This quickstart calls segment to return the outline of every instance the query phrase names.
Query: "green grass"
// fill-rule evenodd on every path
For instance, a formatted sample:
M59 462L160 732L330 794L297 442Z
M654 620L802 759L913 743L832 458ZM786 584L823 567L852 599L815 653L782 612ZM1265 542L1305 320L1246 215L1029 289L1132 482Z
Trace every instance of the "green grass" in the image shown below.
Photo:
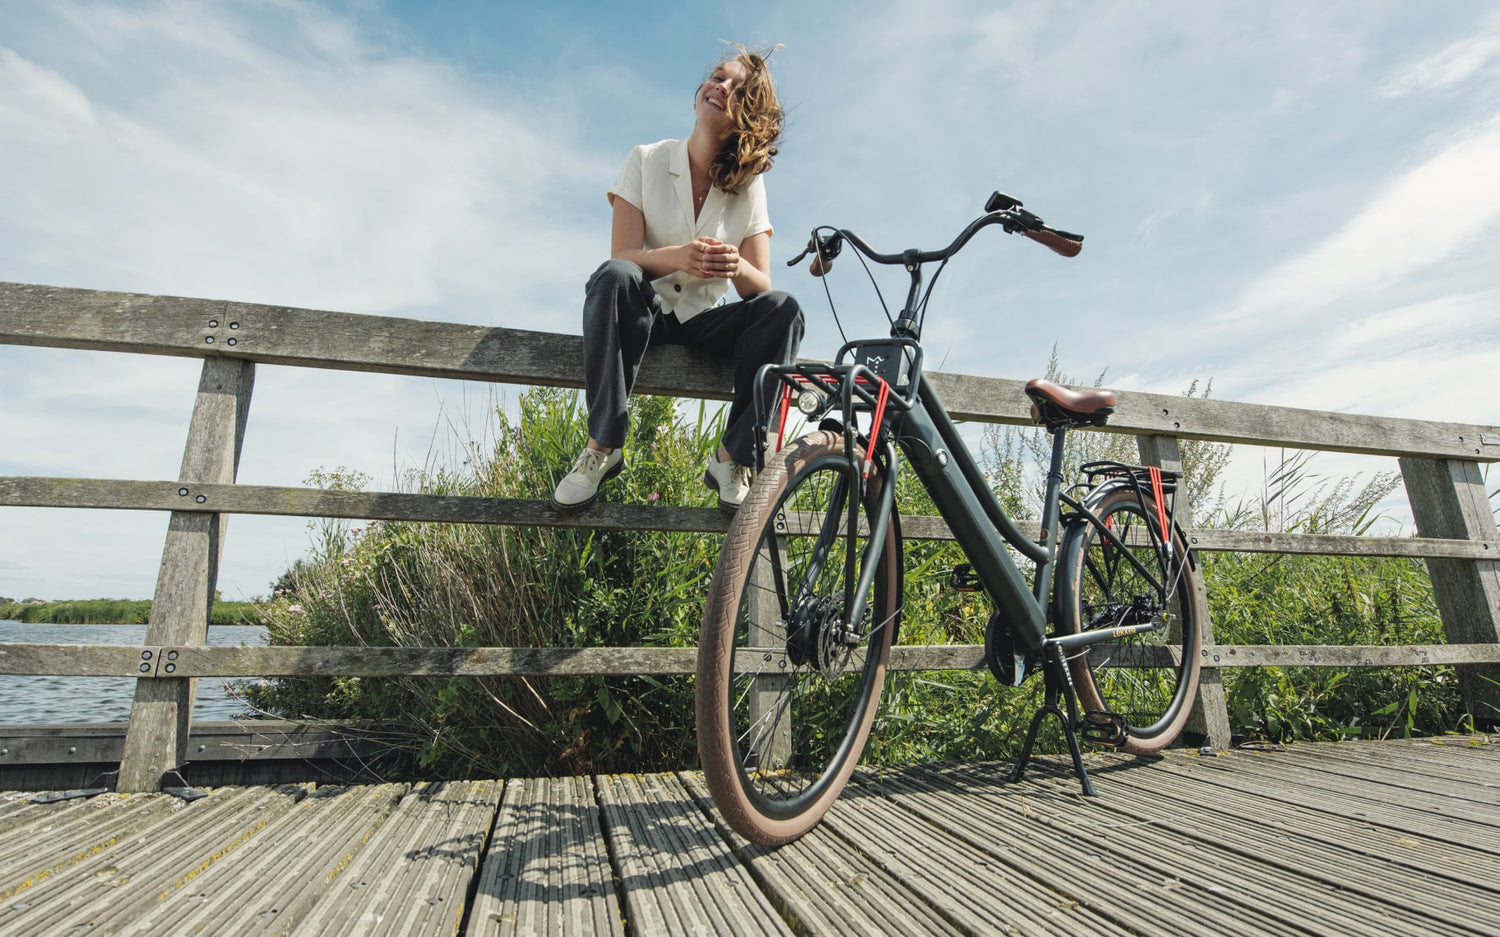
M68 600L44 602L33 600L0 604L0 619L31 623L70 624L144 624L148 622L152 605L151 600L104 599ZM222 626L257 624L261 613L258 606L251 602L215 601L209 624Z

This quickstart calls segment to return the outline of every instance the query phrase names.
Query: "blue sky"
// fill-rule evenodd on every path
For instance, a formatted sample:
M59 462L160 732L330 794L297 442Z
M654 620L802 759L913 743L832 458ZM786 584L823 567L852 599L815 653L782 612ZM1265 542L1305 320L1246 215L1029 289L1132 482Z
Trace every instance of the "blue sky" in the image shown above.
M1500 359L1500 7L1487 3L1083 2L576 3L90 2L6 0L0 21L0 281L196 296L576 333L582 282L607 251L609 214L603 195L630 146L688 132L692 90L725 41L782 45L772 58L789 119L781 157L768 178L779 286L801 294L811 318L804 354L829 355L836 340L818 282L780 266L817 223L850 227L885 249L944 244L997 187L1023 199L1053 224L1088 235L1084 254L1071 262L999 234L977 240L945 273L928 322L929 355L946 370L1007 377L1041 374L1056 343L1066 372L1122 389L1174 393L1210 378L1219 398L1386 415L1500 423L1490 390ZM175 479L198 369L195 361L0 346L0 474ZM389 489L401 472L453 451L451 424L481 433L486 408L516 391L374 375L336 375L261 367L239 479L252 484L300 484L313 469L350 466ZM166 522L164 515L5 509L0 515L0 596L150 596ZM219 584L232 599L257 594L308 545L305 521L238 517L231 522ZM876 325L868 287L848 272L831 283L843 317ZM1336 458L1326 471L1387 471L1389 460ZM1238 460L1240 483L1255 485L1262 457L1250 450Z

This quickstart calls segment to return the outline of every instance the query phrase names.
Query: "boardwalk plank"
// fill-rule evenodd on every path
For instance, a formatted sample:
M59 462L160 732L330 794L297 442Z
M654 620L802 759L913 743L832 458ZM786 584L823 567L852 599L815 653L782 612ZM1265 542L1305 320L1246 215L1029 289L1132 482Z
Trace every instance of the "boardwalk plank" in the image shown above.
M1492 828L1457 818L1430 815L1418 816L1400 804L1393 805L1387 800L1364 798L1330 786L1309 786L1303 778L1289 780L1248 770L1255 760L1279 757L1257 753L1200 761L1189 759L1167 759L1152 768L1177 777L1173 782L1226 788L1259 797L1267 811L1280 809L1280 805L1302 807L1351 822L1370 824L1401 832L1408 832L1420 826L1423 833L1456 844L1500 856L1500 839ZM1204 790L1204 797L1213 797L1211 790Z
M1489 804L1498 801L1494 790L1500 780L1500 746L1477 743L1472 746L1463 740L1447 742L1440 740L1403 741L1372 741L1317 745L1316 752L1321 759L1383 770L1407 772L1423 779L1439 779L1457 783L1461 786L1473 785L1478 790L1490 792L1473 798ZM1293 746L1294 752L1304 746Z
M1121 772L1111 778L1134 797L1155 793L1176 803L1174 821L1200 838L1225 838L1225 831L1231 831L1227 841L1269 845L1272 850L1294 849L1298 864L1330 847L1353 855L1322 863L1322 868L1352 869L1360 866L1378 873L1381 880L1394 885L1405 876L1411 894L1421 894L1434 887L1444 888L1443 878L1479 892L1460 900L1493 900L1500 895L1500 882L1492 877L1497 865L1494 855L1410 831L1400 832L1288 804L1267 811L1265 798L1217 788L1210 797L1203 796L1203 787L1181 788L1176 785L1163 785L1160 772Z
M1142 890L1136 900L1148 913L1162 916L1151 932L1241 934L1288 928L1283 918L1294 920L1296 930L1405 937L1413 932L1460 935L1482 933L1453 920L1433 916L1422 905L1425 893L1404 901L1374 888L1356 890L1354 877L1330 879L1311 859L1299 862L1295 854L1275 856L1268 843L1258 848L1237 848L1224 838L1221 826L1195 836L1190 809L1149 789L1134 794L1113 784L1115 772L1097 772L1098 799L1025 796L1022 785L1002 785L992 780L994 774L965 767L932 776L949 787L930 789L915 799L935 822L950 814L960 829L977 831L987 824L1019 831L1039 823L1053 832L1043 836L1058 849L1071 842L1090 843L1099 856L1079 873L1080 883L1093 891L1122 876L1126 881L1164 881L1160 889ZM1245 908L1275 907L1296 912L1250 921ZM1221 918L1194 924L1194 907L1206 914L1220 903ZM1129 871L1132 864L1147 866L1155 874L1140 880ZM1188 900L1175 914L1168 913L1184 897Z
M331 888L297 927L298 935L359 935L363 937L437 935L457 935L463 918L467 893L493 822L502 786L498 780L425 782L403 797L389 819L361 849Z
M617 865L629 923L636 934L687 934L711 937L724 934L775 935L792 933L743 866L738 863L709 820L675 776L666 775L596 777L606 830Z
M797 842L774 850L750 846L718 823L699 774L512 780L457 782L328 789L222 788L191 804L162 795L104 796L44 805L0 798L0 933L22 937L80 932L139 934L453 934L465 920L467 935L562 934L1026 934L1435 935L1500 934L1500 832L1489 797L1500 782L1500 745L1482 745L1399 742L1293 746L1293 751L1136 759L1111 754L1087 756L1101 797L1082 799L1066 762L1045 757L1025 783L1008 784L1005 764L953 764L861 772L821 825Z
M1070 922L1065 932L1122 930L1129 933L1178 934L1230 933L1247 935L1302 934L1302 930L1275 919L1247 920L1240 897L1222 886L1221 877L1211 873L1217 857L1188 849L1186 855L1135 849L1128 841L1093 830L1087 821L1093 806L1078 794L1073 778L1056 777L1015 785L1004 784L1002 766L978 766L971 772L902 771L890 773L868 787L891 799L893 807L912 815L911 833L918 836L922 823L943 831L954 841L945 851L984 858L989 864L1053 890L1078 909L1079 922ZM1000 912L1019 922L1022 932L1031 933L1042 925L1032 920L1037 911L1010 905L1011 888L989 887L981 891L1000 898ZM1185 875L1182 865L1191 861L1203 875Z
M318 789L269 825L265 834L193 878L189 887L175 888L145 914L134 917L121 933L138 935L173 934L212 934L289 933L382 825L407 789L406 785L386 784L363 787Z
M146 914L168 896L193 883L196 878L259 839L276 818L290 812L297 794L285 789L252 788L248 789L222 788L211 793L209 797L190 803L177 802L165 821L136 829L127 813L108 818L119 826L101 823L96 835L109 845L30 888L19 900L8 902L0 910L0 932L9 935L53 935L76 930L115 931ZM168 795L142 795L148 800L175 801Z
M7 900L36 883L115 845L120 840L169 819L172 814L185 806L182 801L167 797L138 797L129 795L103 794L95 797L47 805L28 805L32 810L21 809L7 815L4 834L0 839L0 869L15 871L0 878L0 901Z
M514 779L507 783L465 931L469 936L557 935L561 937L591 937L596 934L624 935L623 920L590 778Z
M1469 759L1469 772L1460 772L1455 766L1431 765L1430 770L1422 771L1422 759L1405 757L1416 754L1384 742L1365 743L1374 748L1386 748L1377 761L1367 757L1351 758L1346 753L1349 743L1325 743L1293 745L1280 755L1296 770L1322 772L1332 776L1328 782L1344 787L1352 783L1367 794L1381 790L1385 799L1430 809L1437 803L1462 812L1471 819L1483 816L1493 823L1500 824L1500 801L1493 789L1476 782L1486 779L1493 782L1500 776L1485 758Z
M1263 752L1229 756L1230 763L1211 765L1212 770L1231 771L1248 779L1266 779L1279 790L1288 782L1317 791L1336 791L1340 798L1378 808L1400 810L1411 815L1409 822L1424 822L1444 819L1493 827L1491 835L1500 836L1500 803L1472 785L1433 779L1424 784L1419 776L1373 766L1353 767L1323 757L1320 748L1306 745L1283 752Z
M803 934L878 934L896 937L968 933L936 912L926 898L821 825L795 842L776 848L757 847L720 824L718 829L784 917ZM701 772L681 774L681 780L705 810L713 809Z
M1061 881L1053 881L1016 861L1015 842L990 843L993 849L977 846L956 829L935 823L894 801L884 783L866 783L847 793L823 822L848 844L924 895L945 918L972 933L1073 935L1083 933L1106 935L1146 932L1105 918L1092 905L1093 896L1078 897ZM1149 918L1138 918L1138 925L1150 924Z

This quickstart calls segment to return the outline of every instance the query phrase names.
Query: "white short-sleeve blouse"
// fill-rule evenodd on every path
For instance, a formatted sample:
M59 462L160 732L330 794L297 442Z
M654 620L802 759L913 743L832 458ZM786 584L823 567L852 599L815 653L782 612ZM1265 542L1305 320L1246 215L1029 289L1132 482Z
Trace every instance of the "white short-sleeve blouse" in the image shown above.
M755 175L738 195L728 195L716 187L711 188L701 212L694 219L692 186L685 140L667 140L635 147L629 154L616 185L607 192L612 205L615 198L623 198L642 212L646 225L644 248L652 249L686 243L702 236L737 245L753 235L771 230L762 175ZM666 311L675 313L681 322L719 303L726 293L730 281L720 278L701 278L679 271L651 281Z

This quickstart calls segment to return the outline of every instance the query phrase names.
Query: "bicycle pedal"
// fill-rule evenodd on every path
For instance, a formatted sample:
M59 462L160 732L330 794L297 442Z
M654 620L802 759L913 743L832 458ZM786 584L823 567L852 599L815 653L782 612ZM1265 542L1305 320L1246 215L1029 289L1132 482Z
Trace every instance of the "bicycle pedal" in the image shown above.
M978 591L982 585L980 578L974 572L971 564L958 564L951 573L949 582L952 587L959 591Z
M1114 712L1091 710L1085 713L1078 727L1080 736L1086 740L1098 744L1116 747L1123 745L1128 739L1127 724L1124 716Z

